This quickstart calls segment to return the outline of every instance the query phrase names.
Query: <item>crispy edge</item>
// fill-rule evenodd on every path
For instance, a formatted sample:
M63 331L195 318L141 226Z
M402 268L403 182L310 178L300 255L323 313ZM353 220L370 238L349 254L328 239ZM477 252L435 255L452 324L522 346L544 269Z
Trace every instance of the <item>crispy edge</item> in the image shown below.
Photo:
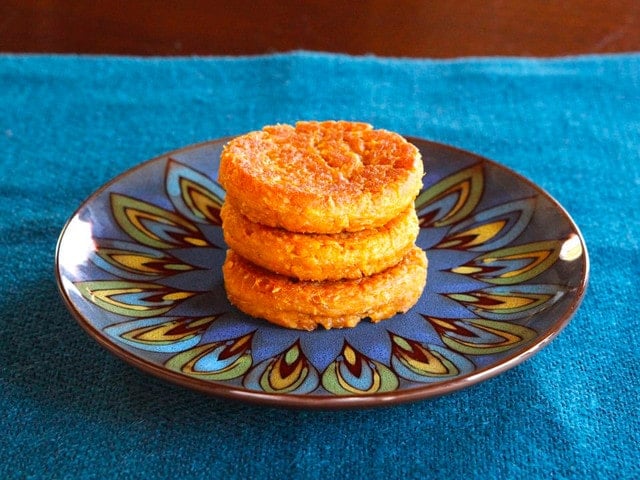
M378 273L398 263L412 247L419 233L419 222L414 208L410 207L382 227L375 229L367 229L351 233L327 234L303 234L266 226L253 222L243 215L231 204L227 202L221 209L224 237L227 245L241 256L257 265L277 273L303 280L328 280L355 279Z
M415 246L399 264L375 275L356 280L344 280L332 282L298 282L290 278L276 274L248 262L232 250L228 250L223 270L226 291L230 302L245 313L287 328L307 330L312 330L320 325L327 329L353 327L363 319L368 318L375 323L407 311L417 303L426 284L428 263L425 252Z

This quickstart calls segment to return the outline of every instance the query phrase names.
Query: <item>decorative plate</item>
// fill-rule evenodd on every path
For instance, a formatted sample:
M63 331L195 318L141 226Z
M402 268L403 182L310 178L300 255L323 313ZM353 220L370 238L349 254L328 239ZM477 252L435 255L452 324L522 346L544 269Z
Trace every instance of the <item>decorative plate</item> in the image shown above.
M225 193L216 180L220 151L228 138L180 149L147 162L119 176L91 196L69 220L59 239L56 261L58 285L71 312L91 336L110 351L148 373L197 390L224 397L275 405L321 408L385 405L437 396L483 381L520 363L545 346L569 322L584 294L589 269L585 244L575 224L561 206L531 182L490 160L445 145L409 138L420 149L426 164L424 188L415 202L422 227L417 242L427 253L429 264L427 287L417 305L408 312L377 324L363 321L356 328L307 332L285 329L240 313L226 299L221 272L225 249L218 213Z

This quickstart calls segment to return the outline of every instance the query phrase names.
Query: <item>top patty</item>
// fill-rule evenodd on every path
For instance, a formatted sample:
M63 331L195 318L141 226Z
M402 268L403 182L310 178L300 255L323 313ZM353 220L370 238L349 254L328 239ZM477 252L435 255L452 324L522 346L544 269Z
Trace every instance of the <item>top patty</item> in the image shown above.
M340 121L298 122L295 126L285 125L268 126L233 139L223 148L218 179L227 192L227 201L254 222L302 233L334 233L379 227L398 215L414 201L422 185L423 166L419 151L398 134L384 130L375 130L367 123Z

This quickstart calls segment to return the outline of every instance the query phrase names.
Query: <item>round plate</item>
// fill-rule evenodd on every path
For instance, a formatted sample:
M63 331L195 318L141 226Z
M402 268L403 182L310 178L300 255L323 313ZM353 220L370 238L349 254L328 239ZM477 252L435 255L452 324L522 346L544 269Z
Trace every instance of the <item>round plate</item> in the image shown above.
M181 149L147 162L119 176L91 196L68 221L60 237L56 257L56 275L63 298L83 328L104 347L140 369L184 386L223 397L277 405L317 408L385 405L437 396L483 381L520 363L546 345L569 322L584 294L589 269L585 244L575 224L559 204L531 182L490 160L444 145L410 138L425 158L424 188L415 202L421 226L417 244L427 252L429 266L427 286L417 305L406 313L376 324L364 320L355 328L306 332L281 328L240 313L226 300L221 271L226 249L220 225L219 210L225 193L216 181L220 152L227 138Z

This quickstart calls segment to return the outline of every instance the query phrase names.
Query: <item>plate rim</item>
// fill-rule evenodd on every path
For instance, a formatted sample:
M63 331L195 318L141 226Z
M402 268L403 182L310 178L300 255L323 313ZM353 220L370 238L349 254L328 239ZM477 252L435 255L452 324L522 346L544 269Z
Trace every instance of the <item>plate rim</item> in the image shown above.
M88 335L106 350L135 368L160 380L216 397L265 406L321 410L331 410L355 408L367 408L408 403L435 398L467 388L495 377L515 367L532 357L554 340L570 322L578 310L585 296L590 277L590 260L585 240L578 226L566 209L549 193L531 180L511 168L477 153L447 144L414 136L402 135L408 142L425 144L460 155L472 156L481 162L507 173L545 197L564 218L578 238L582 248L581 260L584 272L579 284L572 292L572 300L549 328L533 340L518 348L495 364L490 364L450 380L391 392L360 395L304 395L261 392L191 377L166 369L134 354L112 341L95 327L90 322L77 308L65 289L60 266L60 255L61 245L69 226L82 209L114 184L151 164L175 155L230 141L235 136L226 136L192 144L166 152L132 166L105 183L85 198L67 219L57 239L55 251L55 277L58 290L66 306L76 321Z

